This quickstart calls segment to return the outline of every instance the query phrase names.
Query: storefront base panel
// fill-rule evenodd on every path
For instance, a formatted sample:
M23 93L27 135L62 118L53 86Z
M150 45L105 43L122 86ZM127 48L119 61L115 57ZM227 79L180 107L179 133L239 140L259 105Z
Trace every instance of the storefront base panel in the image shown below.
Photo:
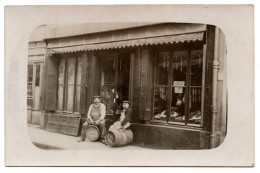
M142 124L132 124L131 127L132 132L133 130L134 138L133 145L143 147L158 149L209 149L210 140L209 135L211 135L207 132L199 130L188 129L176 127L170 127L158 125Z
M40 120L42 113L41 111L35 110L27 110L27 123L29 124L36 125L40 126Z

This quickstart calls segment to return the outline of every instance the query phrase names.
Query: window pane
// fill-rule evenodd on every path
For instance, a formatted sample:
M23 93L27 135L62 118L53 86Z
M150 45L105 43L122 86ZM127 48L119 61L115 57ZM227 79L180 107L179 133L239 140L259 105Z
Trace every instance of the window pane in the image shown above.
M188 113L189 123L198 124L202 123L201 122L202 115L201 111L202 97L202 83L203 59L203 51L201 50L192 50L191 53L191 81L189 94L190 96L189 100L190 104L189 105L189 109Z
M36 65L36 73L35 86L39 86L40 84L40 65Z
M202 91L202 87L190 87L190 96L189 103L190 101L189 112L189 123L191 123L200 124L201 120L201 101Z
M169 52L159 52L158 55L155 60L155 85L168 85L168 75L169 59Z
M171 108L171 112L169 121L172 122L185 122L185 100L186 80L187 61L188 57L188 51L175 51L173 54L172 65L173 71L172 69L173 74L172 83L172 89Z
M175 51L173 54L172 66L173 70L173 81L172 85L173 85L175 81L181 81L185 83L186 81L186 73L187 65L188 51Z
M184 87L183 87L177 92L175 92L175 87L172 87L172 93L171 108L171 112L169 121L172 122L185 122L185 92L186 88ZM180 91L181 89L181 93Z
M155 86L154 89L154 109L153 111L154 119L161 120L166 120L167 114L167 99L168 89L167 85L166 87L159 87Z
M191 53L191 82L190 86L202 86L202 75L203 61L202 50L192 50Z
M104 57L103 60L103 65L102 78L103 78L102 80L106 83L111 83L115 82L115 76L116 68L116 64L115 57L111 56L107 56L109 57Z

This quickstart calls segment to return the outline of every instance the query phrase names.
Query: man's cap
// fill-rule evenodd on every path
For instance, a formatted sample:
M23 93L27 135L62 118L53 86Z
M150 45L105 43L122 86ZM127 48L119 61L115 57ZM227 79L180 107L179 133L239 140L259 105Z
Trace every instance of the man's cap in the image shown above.
M129 101L125 100L121 103L128 103L129 105Z
M93 96L93 99L98 98L100 99L102 97L98 96Z

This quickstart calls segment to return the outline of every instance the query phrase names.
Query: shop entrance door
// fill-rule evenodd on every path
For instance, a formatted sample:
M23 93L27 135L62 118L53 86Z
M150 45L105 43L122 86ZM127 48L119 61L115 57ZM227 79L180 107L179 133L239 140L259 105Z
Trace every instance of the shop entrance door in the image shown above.
M102 56L101 85L101 95L103 103L106 105L107 114L114 114L119 113L122 108L122 104L121 106L123 100L129 100L130 96L130 92L129 94L130 89L129 84L130 84L129 79L130 81L130 61L131 53L121 53L117 54L111 55L106 55Z

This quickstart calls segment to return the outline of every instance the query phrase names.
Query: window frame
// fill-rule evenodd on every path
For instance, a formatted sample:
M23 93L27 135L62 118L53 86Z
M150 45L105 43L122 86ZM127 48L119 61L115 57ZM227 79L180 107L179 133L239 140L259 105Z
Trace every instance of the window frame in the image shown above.
M194 43L183 43L170 45L160 46L152 46L151 48L153 56L153 73L152 78L153 82L152 109L152 114L151 121L152 123L156 123L170 125L178 125L188 127L195 127L202 128L204 124L203 122L204 116L204 110L205 90L205 86L206 64L206 44L202 42L196 42ZM172 94L174 87L172 83L173 77L173 55L175 51L188 51L187 66L186 73L185 88L185 100L188 100L188 104L185 104L185 111L184 109L185 118L184 122L175 122L169 121L170 119L172 96ZM169 65L167 70L168 72L168 82L167 86L168 90L167 99L167 112L166 119L164 120L160 120L154 119L155 114L154 113L154 105L155 89L156 85L155 83L156 63L156 56L158 56L159 52L169 52ZM202 73L201 96L201 122L198 124L189 123L189 101L190 93L189 95L190 89L195 86L191 86L191 56L192 58L191 52L194 50L201 50L202 52Z

